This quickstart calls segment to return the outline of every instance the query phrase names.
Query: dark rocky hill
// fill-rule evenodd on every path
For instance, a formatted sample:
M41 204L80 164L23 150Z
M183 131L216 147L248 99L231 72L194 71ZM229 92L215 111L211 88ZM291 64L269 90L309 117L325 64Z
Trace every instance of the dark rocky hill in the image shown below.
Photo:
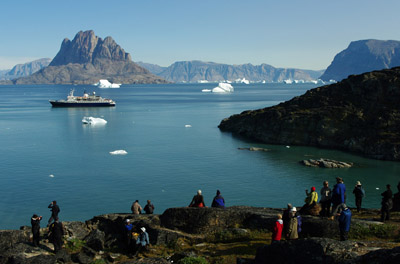
M390 40L386 41L370 39L368 40L362 40L351 42L348 48L337 54L331 64L320 78L325 81L333 80L340 81L352 74L359 74L376 70L386 69L400 66L400 41Z
M2 79L7 80L9 80L20 77L28 76L38 71L43 68L48 66L52 59L48 58L43 58L41 59L36 60L23 64L19 64L15 65L12 69L8 71L3 74Z
M286 68L276 68L268 64L254 65L250 64L234 65L223 64L211 62L195 61L182 61L174 63L168 67L162 67L152 64L142 63L141 65L149 70L153 73L171 82L197 82L201 80L206 80L211 82L215 82L227 80L233 81L237 79L242 79L244 78L251 81L259 81L276 82L288 79L295 80L306 80L304 81L316 80L324 72L322 71L305 70Z
M252 111L246 111L223 120L218 127L223 131L229 131L235 134L270 144L304 145L337 149L358 153L376 159L400 161L400 67L391 69L371 72L352 76L338 83L309 90L305 94L275 106Z
M15 79L14 84L92 84L98 82L99 79L107 79L115 83L165 83L165 80L152 74L147 70L134 63L131 59L130 54L125 52L110 36L103 39L96 36L92 30L82 32L78 32L72 41L67 38L63 40L60 50L51 62L49 66L28 77Z

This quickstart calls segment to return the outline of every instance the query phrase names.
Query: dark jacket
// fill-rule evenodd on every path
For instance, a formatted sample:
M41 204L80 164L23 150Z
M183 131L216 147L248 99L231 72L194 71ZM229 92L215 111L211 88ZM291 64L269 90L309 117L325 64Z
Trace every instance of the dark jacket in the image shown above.
M61 241L64 234L64 230L63 226L61 222L55 221L57 222L54 222L50 225L49 230L51 233L51 241Z
M32 232L35 236L36 235L40 234L40 219L38 218L31 218Z
M352 214L350 209L348 208L344 210L343 209L338 219L339 223L339 226L340 230L348 232L350 230L351 218Z
M360 198L364 197L364 191L362 187L363 186L356 186L353 191L353 195L354 194L356 198Z
M202 195L201 195L198 194L194 196L189 206L190 207L202 207L200 206L202 203L203 208L205 206L204 199Z
M146 204L146 205L143 210L147 213L145 214L153 214L154 209L154 205L152 204Z
M60 212L60 209L58 205L56 204L52 205L54 204L51 204L47 207L50 208L51 208L52 216L53 218L57 217L59 212Z
M214 197L213 201L211 206L213 207L225 209L225 203L224 198L220 195L218 195Z
M393 206L393 202L392 197L393 195L391 189L387 190L381 194L382 198L382 209L385 210L391 210Z

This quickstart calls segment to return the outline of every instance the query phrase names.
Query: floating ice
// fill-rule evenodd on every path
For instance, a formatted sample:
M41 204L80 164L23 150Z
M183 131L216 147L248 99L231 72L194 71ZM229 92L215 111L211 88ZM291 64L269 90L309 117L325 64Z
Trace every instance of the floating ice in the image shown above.
M123 150L114 150L116 151L108 152L112 155L124 155L128 154L127 151Z
M49 175L50 178L54 178L54 175L52 174Z
M228 83L219 83L219 85L211 90L213 91L211 92L216 93L225 93L234 92L234 89L232 85Z
M377 190L379 190L378 186L376 189Z
M189 124L185 125L185 128L189 128L193 126L190 125Z
M101 79L100 81L99 79L99 82L94 84L94 85L99 87L100 88L120 88L120 86L121 84L114 83L110 83L109 81L105 79Z
M82 122L82 123L86 124L97 125L104 125L108 122L107 121L101 118L87 117L83 117Z
M213 90L209 89L202 89L202 92L211 92Z
M286 146L286 148L290 148L290 146Z

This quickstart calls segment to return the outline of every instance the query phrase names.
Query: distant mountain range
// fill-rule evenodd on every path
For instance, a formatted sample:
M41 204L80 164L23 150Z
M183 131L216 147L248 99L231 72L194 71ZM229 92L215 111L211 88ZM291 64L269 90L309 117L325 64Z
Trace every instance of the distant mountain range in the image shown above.
M9 80L21 77L28 76L40 70L45 67L46 67L50 64L51 60L50 58L43 58L41 59L36 60L23 64L18 64L14 66L11 70L5 70L0 72L0 79L3 80Z
M129 53L126 53L110 36L103 39L96 36L92 30L83 32L83 31L78 32L72 41L67 38L63 40L60 50L48 66L33 74L27 77L18 78L13 80L13 84L92 84L97 82L101 79L107 79L114 83L165 83L165 80L150 73L149 71L133 62Z
M139 62L136 63L147 69L154 74L172 82L197 82L202 81L217 82L227 80L232 81L244 78L247 80L252 81L281 82L285 80L302 80L306 81L317 80L323 72L323 70L318 71L287 68L276 68L268 64L254 65L250 64L234 65L222 64L211 62L195 61L182 61L174 63L168 67L163 67L154 64Z
M340 81L346 78L350 75L390 68L400 66L400 41L390 40L385 41L381 40L367 39L369 40L362 40L351 42L348 48L339 53L335 56L333 61L321 77L322 80L327 81L331 79L338 81Z

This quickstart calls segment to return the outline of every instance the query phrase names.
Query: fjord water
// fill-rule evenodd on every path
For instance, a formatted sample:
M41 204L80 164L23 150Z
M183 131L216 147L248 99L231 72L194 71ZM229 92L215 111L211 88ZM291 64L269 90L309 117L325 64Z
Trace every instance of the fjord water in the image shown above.
M302 94L316 85L308 84L235 84L235 93L227 94L201 93L202 88L212 89L216 84L170 84L166 85L124 85L118 89L98 89L92 86L45 85L25 86L0 86L0 158L0 229L15 229L22 225L29 225L30 217L35 213L44 216L43 227L50 215L48 204L56 199L61 208L60 219L64 221L89 219L96 215L115 212L130 212L131 203L137 199L143 207L147 199L151 199L155 206L155 213L162 213L166 208L187 206L198 189L202 190L208 207L217 189L221 190L228 206L243 205L269 207L284 207L288 202L302 206L306 190L315 185L319 191L323 180L329 180L332 186L337 175L343 177L347 186L348 205L354 206L354 197L351 192L357 179L362 182L366 190L365 207L380 207L380 194L387 183L397 186L400 169L400 163L372 160L338 151L294 146L266 145L235 137L228 133L221 133L217 127L222 119L245 110L261 108L274 105ZM86 90L117 101L116 108L52 108L48 99L65 99L71 88L75 90L75 95L80 95ZM321 157L353 162L357 165L349 169L326 169L302 167L299 160ZM84 125L81 121L84 116L101 117L109 122L103 126ZM270 152L251 152L237 148L253 146L268 148ZM128 155L110 155L111 150L127 150Z

